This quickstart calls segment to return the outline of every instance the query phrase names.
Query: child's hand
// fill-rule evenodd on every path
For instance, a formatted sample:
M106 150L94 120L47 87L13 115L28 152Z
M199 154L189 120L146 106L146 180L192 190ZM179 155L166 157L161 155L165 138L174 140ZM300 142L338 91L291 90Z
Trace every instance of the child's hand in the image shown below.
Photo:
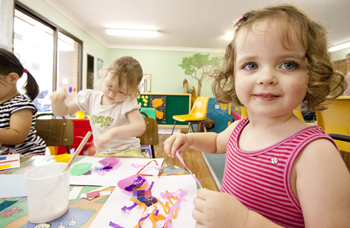
M248 217L248 209L240 202L232 196L226 193L222 193L213 191L206 189L201 189L197 191L197 196L194 200L194 207L192 214L193 217L196 221L196 227L214 228L221 227L219 228L232 227L245 227Z
M91 144L88 148L88 156L94 156L96 152L96 148L93 142L91 142Z
M164 143L164 149L167 154L174 159L176 151L178 151L180 155L183 152L192 145L193 141L191 136L188 134L175 134L168 138Z
M52 104L59 102L64 102L65 98L66 100L67 94L65 93L61 93L55 92L50 95L51 103Z
M104 144L108 143L110 141L114 138L112 134L108 131L104 133L99 137L95 139L94 140L94 144L97 149L105 150Z

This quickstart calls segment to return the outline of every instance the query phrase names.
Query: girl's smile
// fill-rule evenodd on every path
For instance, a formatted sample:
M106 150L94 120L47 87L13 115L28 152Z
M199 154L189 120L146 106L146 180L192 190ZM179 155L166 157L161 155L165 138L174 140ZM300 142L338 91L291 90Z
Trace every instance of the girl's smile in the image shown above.
M255 95L255 97L264 101L272 101L278 98L280 96L275 94L269 93L260 93L258 94L253 94L254 97Z

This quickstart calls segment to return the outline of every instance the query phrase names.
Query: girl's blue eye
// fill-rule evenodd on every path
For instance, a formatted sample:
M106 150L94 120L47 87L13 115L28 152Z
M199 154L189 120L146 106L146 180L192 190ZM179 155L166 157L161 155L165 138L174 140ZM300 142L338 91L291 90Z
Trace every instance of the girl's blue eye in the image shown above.
M282 64L281 68L288 70L296 69L298 66L299 65L292 61L288 61L290 62L286 62Z
M258 67L256 63L252 62L250 62L246 63L243 67L244 69L249 70L254 70L258 69Z

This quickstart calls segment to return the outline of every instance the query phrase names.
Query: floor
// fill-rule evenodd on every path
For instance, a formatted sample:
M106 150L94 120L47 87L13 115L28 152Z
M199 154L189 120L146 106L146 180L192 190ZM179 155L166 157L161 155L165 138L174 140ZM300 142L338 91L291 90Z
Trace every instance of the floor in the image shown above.
M202 187L210 190L219 191L219 189L214 178L213 177L200 151L198 151L193 149L189 149L180 155L184 161L186 165L197 178L201 181ZM168 157L164 150L163 144L166 139L171 136L168 134L159 134L159 141L158 145L154 146L156 158L164 158L164 162L170 163L184 169L186 169L182 164L177 157L174 158Z

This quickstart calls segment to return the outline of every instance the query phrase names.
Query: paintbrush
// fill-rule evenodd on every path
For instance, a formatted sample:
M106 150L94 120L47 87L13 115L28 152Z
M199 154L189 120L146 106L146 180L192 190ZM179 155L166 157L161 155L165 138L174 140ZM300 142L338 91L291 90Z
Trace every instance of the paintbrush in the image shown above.
M66 167L63 171L64 172L68 170L72 165L82 149L90 137L91 135L91 131L88 131L87 133L81 142L76 151L72 157L69 161Z

